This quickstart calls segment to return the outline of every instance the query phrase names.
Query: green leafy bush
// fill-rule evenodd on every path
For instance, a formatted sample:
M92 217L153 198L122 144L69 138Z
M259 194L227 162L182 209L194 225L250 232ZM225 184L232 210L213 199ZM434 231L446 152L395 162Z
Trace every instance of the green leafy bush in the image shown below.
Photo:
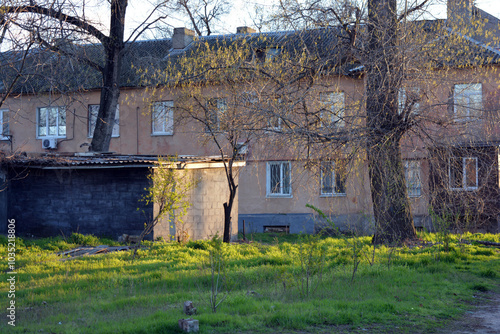
M100 243L100 239L93 235L85 235L78 233L72 233L72 235L68 238L68 242L83 246L98 246Z

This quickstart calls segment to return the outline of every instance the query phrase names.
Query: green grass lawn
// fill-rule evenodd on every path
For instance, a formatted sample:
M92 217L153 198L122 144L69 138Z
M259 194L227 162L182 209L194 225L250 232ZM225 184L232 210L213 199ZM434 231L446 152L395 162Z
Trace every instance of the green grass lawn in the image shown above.
M199 320L200 333L266 333L343 332L422 333L437 332L474 305L475 296L489 290L500 292L500 253L498 249L476 244L459 243L459 237L500 242L500 235L473 234L452 236L448 252L435 234L421 234L425 245L399 248L378 247L374 250L369 238L320 238L308 236L258 235L247 236L253 243L224 245L208 241L189 242L185 245L161 242L147 243L135 260L131 261L131 252L116 252L61 261L55 252L86 244L112 243L91 237L73 236L66 241L61 238L34 240L17 240L16 328L9 326L6 310L9 304L7 275L0 283L2 318L0 332L47 333L179 333L177 321L189 317L183 314L183 301L192 300L199 313L191 317ZM212 288L219 278L218 300L227 295L214 314L210 301ZM3 237L0 247L0 269L7 274L7 243ZM221 255L221 269L210 270L209 254ZM353 276L354 262L359 263Z

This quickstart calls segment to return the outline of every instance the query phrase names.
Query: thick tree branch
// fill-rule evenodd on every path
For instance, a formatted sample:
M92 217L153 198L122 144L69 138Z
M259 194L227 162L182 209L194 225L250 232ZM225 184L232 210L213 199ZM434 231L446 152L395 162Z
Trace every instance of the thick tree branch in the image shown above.
M418 5L417 5L406 11L399 16L398 21L402 21L403 20L409 15L414 12L422 9L429 1L430 0L424 0L423 2Z
M60 11L50 8L43 7L36 5L31 5L27 6L4 6L0 7L0 12L5 14L24 13L31 13L50 17L55 19L61 22L67 23L84 30L90 35L98 39L101 43L105 45L109 44L109 37L105 35L99 30L95 27L86 21L74 16L68 15Z

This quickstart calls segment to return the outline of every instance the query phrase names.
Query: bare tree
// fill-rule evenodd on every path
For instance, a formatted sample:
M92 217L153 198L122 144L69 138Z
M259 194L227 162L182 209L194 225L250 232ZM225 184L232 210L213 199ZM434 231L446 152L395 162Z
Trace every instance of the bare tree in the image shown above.
M198 36L204 35L208 36L212 34L216 22L220 20L222 16L228 14L231 8L231 2L226 0L176 0L174 8L179 9L186 15L189 20L192 27Z
M129 40L125 41L125 17L128 0L110 0L109 34L104 34L105 29L98 24L93 22L87 17L85 4L64 1L60 2L6 1L2 3L0 10L3 14L2 20L10 22L10 27L19 31L25 31L46 51L51 51L80 62L101 73L102 77L100 104L95 130L91 145L92 150L98 152L108 151L120 92L120 78L122 67L122 61L129 45L140 35L162 17L152 18L152 13L147 17L146 21L134 30ZM102 49L102 57L89 57L86 53L85 47L67 47L75 42L93 43L97 41Z
M224 98L220 98L197 96L190 93L192 103L190 107L184 109L185 115L192 119L196 120L205 130L204 136L216 145L221 157L224 166L227 183L229 191L229 196L227 202L223 203L224 215L223 242L229 243L231 239L232 210L234 205L238 187L237 180L237 171L233 167L235 161L242 159L250 139L251 133L244 130L244 124L242 124L242 113L236 111L237 106L240 105L239 101L234 101L234 96L230 96L231 100Z

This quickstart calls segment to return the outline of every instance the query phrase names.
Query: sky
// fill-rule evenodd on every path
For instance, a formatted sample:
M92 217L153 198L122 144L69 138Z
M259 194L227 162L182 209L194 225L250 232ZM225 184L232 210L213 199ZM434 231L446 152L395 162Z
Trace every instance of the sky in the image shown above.
M233 12L224 20L227 20L227 28L225 33L236 32L236 27L245 25L252 26L248 13L248 9L253 8L255 4L265 5L270 7L278 1L274 0L235 0L233 3ZM476 6L492 15L500 18L500 0L476 0ZM432 10L432 13L441 13L435 15L439 18L446 18L446 0L436 0L441 2L441 5ZM409 5L416 0L408 0ZM179 21L180 26L182 26L183 22Z
M236 27L241 26L253 26L248 12L253 10L256 4L268 6L270 12L273 4L277 3L278 0L232 0L233 8L232 13L223 18L222 29L216 33L232 33L236 32ZM148 2L141 0L130 0L127 12L127 26L130 28L135 27L141 22L145 15ZM476 6L492 15L500 18L500 0L476 0ZM446 0L435 0L442 3L430 10L430 11L435 18L446 18ZM98 10L88 11L98 16L101 22L107 23L109 16L106 9L101 6ZM183 20L171 18L167 22L173 27L179 27L188 26L187 20ZM102 0L86 0L86 4L94 2L99 6ZM407 0L409 5L414 2L419 0ZM156 0L148 0L152 2ZM367 1L365 0L357 0L360 1Z

